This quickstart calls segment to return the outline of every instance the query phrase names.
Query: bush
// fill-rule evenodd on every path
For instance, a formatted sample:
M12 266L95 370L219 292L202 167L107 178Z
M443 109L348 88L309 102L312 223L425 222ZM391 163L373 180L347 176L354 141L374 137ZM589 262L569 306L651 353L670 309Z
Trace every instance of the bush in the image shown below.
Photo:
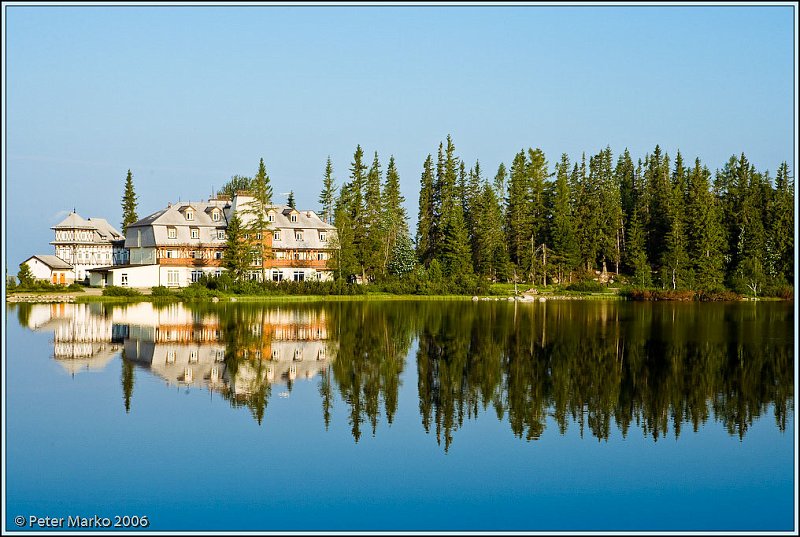
M602 292L606 290L606 286L599 282L592 280L583 280L578 282L570 283L563 288L568 291L585 292Z
M164 286L156 286L151 289L151 296L156 297L171 297L175 295L171 290Z
M793 300L793 286L784 283L782 284L774 284L767 286L763 289L762 296L773 297L780 298L784 300Z
M67 290L75 292L84 292L84 287L81 285L77 283L73 283L66 287Z
M102 291L102 296L123 297L134 297L141 296L141 294L138 290L130 288L115 286L106 286Z

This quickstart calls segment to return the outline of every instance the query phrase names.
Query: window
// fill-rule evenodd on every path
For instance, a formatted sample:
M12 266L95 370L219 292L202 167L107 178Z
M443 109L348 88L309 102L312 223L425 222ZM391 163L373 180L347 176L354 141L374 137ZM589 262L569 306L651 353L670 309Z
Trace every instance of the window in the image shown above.
M166 357L166 362L167 364L171 364L175 362L176 354L177 353L173 350L167 352Z
M222 259L222 256L224 254L220 251L216 251L215 254L215 259L220 260L218 259Z
M137 230L137 247L141 247L141 230Z
M276 282L279 282L283 280L283 272L278 270L274 270L272 273L272 280Z
M190 209L186 211L186 220L192 221L194 218L194 211Z
M293 255L293 256L295 260L299 260L300 258L300 254L296 252Z
M191 238L194 239L199 239L199 229L197 228L191 228Z
M296 281L304 281L305 277L305 272L301 270L300 271L296 270L293 274L293 280Z
M127 273L122 273L121 276L121 285L123 286L127 286L128 284L128 277Z
M321 252L319 252L315 255L317 255L317 260L325 260L325 253Z
M222 274L222 270L220 269L216 269L215 272L215 277L219 278Z
M301 230L295 230L295 239L298 241L303 241L303 231Z
M178 256L178 251L176 250L167 250L165 251L166 255L166 258L177 258Z
M246 233L243 236L243 237L245 240L249 239L249 235L250 234Z
M269 213L268 217L268 221L270 222L274 222L274 218L275 218L273 213Z
M319 240L322 242L326 242L327 238L326 232L320 232L319 235Z
M262 235L259 231L256 235L256 240L260 240L262 239Z
M198 281L202 278L204 272L200 271L192 271L191 274L191 279L192 283L194 283Z
M196 350L192 350L191 352L190 350L189 363L196 363L198 360L197 356L197 352Z
M280 230L277 230L273 232L273 240L276 241L280 241L281 239L281 234Z
M167 284L171 286L177 286L179 283L179 271L177 270L168 270L167 273Z
M225 230L217 230L217 236L218 240L225 240L226 236L225 235Z
M175 239L177 235L177 231L176 228L172 227L169 227L167 230L169 239Z
M292 214L290 218L291 220L291 222L297 222L297 216L296 214Z
M221 217L220 212L219 210L213 210L211 215L213 221L219 221Z
M251 264L257 266L263 265L263 261L258 252L251 252L250 259L251 257Z

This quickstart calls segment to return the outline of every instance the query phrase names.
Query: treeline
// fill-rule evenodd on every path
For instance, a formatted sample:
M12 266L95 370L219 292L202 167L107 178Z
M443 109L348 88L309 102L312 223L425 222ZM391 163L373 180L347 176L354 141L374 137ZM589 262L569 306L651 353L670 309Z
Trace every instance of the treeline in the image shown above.
M717 290L725 288L756 295L789 286L793 279L794 182L786 162L779 166L774 180L767 171L757 171L744 154L732 158L713 174L698 158L688 165L679 151L673 159L659 147L635 161L627 149L615 159L610 146L573 164L565 153L551 168L542 149L520 150L507 168L502 162L491 180L485 176L478 161L468 169L450 137L439 145L436 162L429 153L422 166L415 245L410 238L393 157L390 161L384 182L377 152L370 167L365 165L363 151L359 145L354 155L349 178L336 197L330 158L326 166L324 187L320 199L324 215L332 215L341 240L336 270L341 278L375 282L388 279L440 277L456 291L488 281L526 281L546 285L595 277L596 272L627 275L633 285L643 288Z

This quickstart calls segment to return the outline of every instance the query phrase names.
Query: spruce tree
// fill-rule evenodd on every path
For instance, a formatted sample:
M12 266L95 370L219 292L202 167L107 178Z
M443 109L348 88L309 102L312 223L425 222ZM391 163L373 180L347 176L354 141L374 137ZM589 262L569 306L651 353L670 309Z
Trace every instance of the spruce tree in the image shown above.
M395 162L394 157L390 155L386 176L385 184L383 188L381 221L384 226L384 238L382 247L383 253L383 264L382 271L388 271L388 265L391 259L398 241L402 241L406 244L411 244L406 213L404 206L405 199L400 192L400 181Z
M685 203L687 178L682 156L679 150L676 156L666 211L667 230L665 238L664 251L662 258L663 264L667 269L668 279L667 286L674 289L686 287L689 268L689 260L687 252L686 213Z
M556 178L552 214L552 242L554 250L554 255L559 281L571 280L572 271L577 267L580 262L579 252L575 234L575 223L572 208L569 178L570 164L568 155L563 153L560 162L556 164Z
M128 226L138 221L137 211L136 210L138 203L138 197L135 193L132 178L132 173L130 168L127 173L122 201L122 220L121 225L123 236L127 233Z
M287 203L288 206L293 209L296 209L296 203L294 194L293 190L291 191L290 191L288 196Z
M416 242L416 251L419 262L427 266L433 258L434 232L434 222L436 218L434 210L434 177L432 157L429 153L424 163L420 180L419 207L418 212Z
M225 196L232 199L237 192L244 191L250 191L252 183L252 178L244 176L234 175L221 189L217 191L217 196Z
M249 251L249 247L243 236L241 220L238 215L234 214L228 222L226 233L226 249L223 258L223 265L231 275L235 281L239 281L243 279L247 270L250 256Z
M368 171L367 175L364 200L365 204L364 211L365 239L363 247L360 253L365 277L372 280L381 275L382 270L385 266L384 262L383 247L385 239L384 227L385 223L382 218L381 188L382 174L378 155L375 151L373 162Z
M506 200L506 234L509 247L510 260L516 267L519 275L527 273L530 269L531 235L532 226L530 208L528 201L528 186L527 163L524 151L520 150L513 159L508 184L508 192Z
M788 163L784 162L779 167L776 175L775 188L770 206L769 215L770 222L768 243L769 265L774 273L774 277L786 283L792 283L794 279L794 265L793 261L794 247L794 182L789 173Z
M721 287L724 276L724 232L719 203L710 189L710 173L707 168L701 166L701 160L697 158L688 178L689 188L686 207L687 237L687 250L694 276L693 289L712 290Z
M323 222L330 224L333 222L333 211L335 200L337 187L335 185L335 180L333 176L333 168L330 156L328 156L325 168L323 183L323 187L318 200L322 208L321 212Z
M252 199L241 210L243 229L250 237L251 259L254 265L259 265L262 281L266 281L266 260L271 257L270 245L271 241L271 225L268 218L268 211L272 205L272 187L265 166L263 158L260 158L258 170L252 182L250 192Z

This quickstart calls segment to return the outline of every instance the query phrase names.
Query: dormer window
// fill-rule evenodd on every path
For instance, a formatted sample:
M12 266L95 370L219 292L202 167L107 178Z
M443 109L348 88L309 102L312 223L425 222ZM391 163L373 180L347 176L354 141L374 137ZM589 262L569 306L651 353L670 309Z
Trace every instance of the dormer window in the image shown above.
M190 208L189 210L188 208L185 214L187 220L191 221L194 220L194 211Z
M214 221L218 221L221 219L221 215L219 210L213 210L211 214L213 222Z
M295 214L291 214L290 218L291 222L297 222L297 215Z
M269 222L273 222L275 221L275 217L274 213L270 212L268 215L268 220Z

